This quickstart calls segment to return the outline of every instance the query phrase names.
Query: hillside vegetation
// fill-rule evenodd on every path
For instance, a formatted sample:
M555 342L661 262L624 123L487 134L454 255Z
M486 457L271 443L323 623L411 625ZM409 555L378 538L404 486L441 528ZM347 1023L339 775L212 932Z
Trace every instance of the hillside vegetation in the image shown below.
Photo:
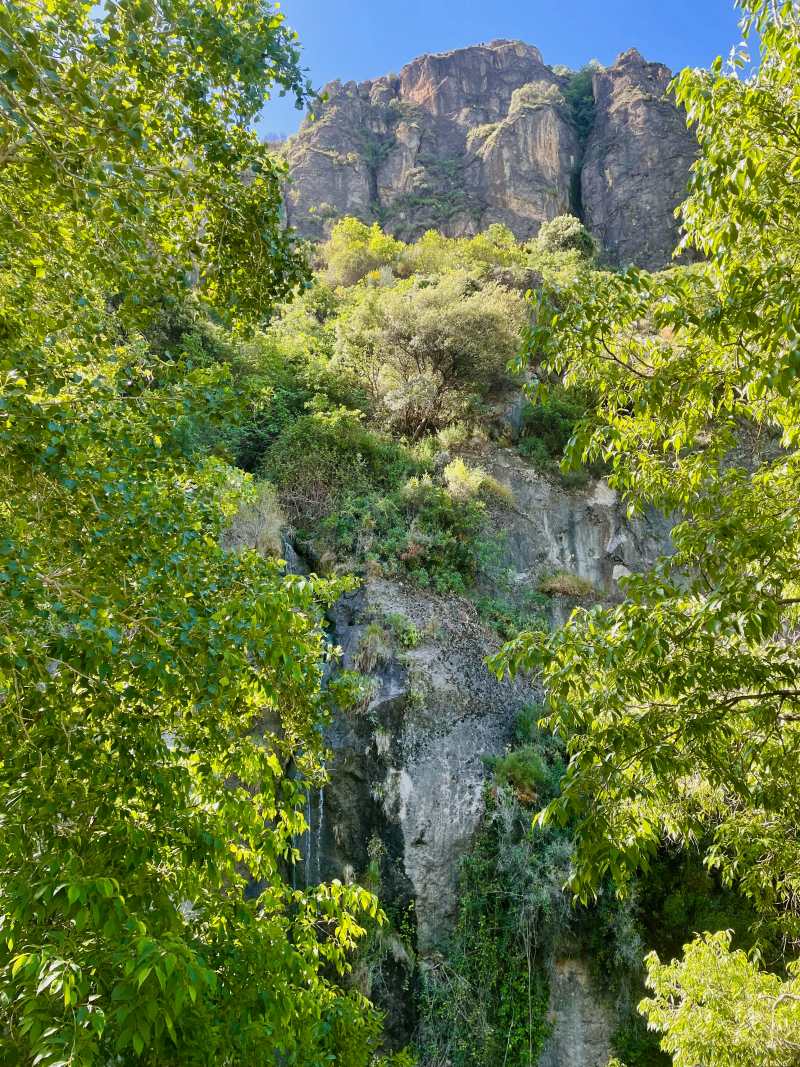
M763 52L751 75L744 58L679 75L674 90L699 138L700 155L682 213L686 243L703 261L657 273L598 270L596 246L578 218L559 216L526 243L501 226L458 240L430 231L411 244L347 217L320 247L303 246L281 225L281 167L250 130L266 95L279 88L307 100L295 39L272 4L231 0L155 6L132 0L95 10L75 1L15 0L0 12L0 1060L21 1067L296 1067L534 1066L549 1032L547 947L567 942L587 953L620 1007L614 1050L627 1067L796 1067L800 1042L800 662L796 653L800 607L800 11L795 1L740 0L745 29ZM390 577L476 612L508 642L488 666L498 674L527 672L543 681L547 702L521 714L510 750L490 757L484 817L461 874L458 916L445 953L414 981L419 1023L412 1048L387 1052L380 1013L360 991L352 968L381 942L411 961L378 900L375 873L299 888L293 881L311 793L325 782L323 730L334 714L365 701L363 676L336 674L325 612L361 578ZM602 472L632 512L653 508L675 516L674 554L623 582L624 602L600 604L575 574L553 574L525 604L507 599L497 516L515 503L485 462L500 446L568 493ZM413 622L395 614L372 637L410 650L423 638ZM557 631L545 625L540 598L562 594L579 605ZM288 538L314 573L287 574Z

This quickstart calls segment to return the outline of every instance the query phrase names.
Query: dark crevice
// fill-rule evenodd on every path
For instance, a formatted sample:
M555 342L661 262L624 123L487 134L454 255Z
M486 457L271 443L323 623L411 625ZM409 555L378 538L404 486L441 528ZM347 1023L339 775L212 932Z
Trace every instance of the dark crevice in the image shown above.
M570 207L573 215L585 222L582 198L582 171L586 148L595 121L596 111L593 83L593 77L596 67L590 63L577 72L572 73L568 78L562 90L570 111L570 116L579 141L579 154L571 177L570 198Z

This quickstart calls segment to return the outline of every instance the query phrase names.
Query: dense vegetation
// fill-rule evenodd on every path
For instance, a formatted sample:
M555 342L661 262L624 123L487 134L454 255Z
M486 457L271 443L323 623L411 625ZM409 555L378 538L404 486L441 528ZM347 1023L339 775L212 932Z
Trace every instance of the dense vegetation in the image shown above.
M304 786L319 770L319 724L327 710L320 683L327 654L319 613L342 584L285 578L276 561L220 547L221 530L243 500L257 504L250 481L213 453L206 440L241 407L226 366L198 359L199 347L156 327L187 299L235 327L262 320L307 274L303 259L279 223L280 174L248 126L273 84L304 97L294 40L271 5L259 3L110 4L100 13L71 0L48 5L18 0L0 10L0 705L0 1056L4 1064L85 1067L96 1064L369 1063L376 1046L380 1021L360 996L343 992L337 978L377 901L359 886L325 885L296 893L283 877L302 818ZM244 888L253 878L261 892L247 899Z
M356 886L324 885L295 890L289 878L308 788L322 780L320 730L337 690L320 687L328 651L321 611L348 583L285 576L275 556L282 551L283 508L324 569L326 545L349 566L403 567L419 582L463 591L493 556L485 526L486 496L499 491L488 475L456 456L437 470L434 459L445 447L470 438L489 397L508 384L505 366L517 347L535 249L521 249L503 229L463 243L431 235L412 248L347 221L336 230L313 285L297 246L279 224L279 170L247 127L273 83L304 97L293 37L268 5L230 3L157 9L131 2L96 13L69 1L51 9L20 1L1 12L0 325L1 558L0 763L0 1046L4 1062L84 1065L103 1063L373 1062L380 1031L378 1014L340 980L367 919L380 922L375 897ZM571 275L582 268L581 254L540 251L545 267Z
M610 1045L627 1067L666 1067L672 1060L659 1047L659 1035L648 1030L635 1008L643 992L643 956L650 950L674 959L693 930L730 931L738 950L762 952L768 959L781 960L782 948L777 939L765 937L752 903L703 864L702 849L665 845L654 858L649 872L637 876L623 900L616 897L613 880L606 875L589 905L574 907L564 888L573 867L576 824L538 826L531 816L559 797L566 753L559 739L538 729L542 705L532 705L518 716L513 745L503 754L487 760L492 775L486 788L484 817L461 869L458 921L445 953L423 973L420 1001L421 1019L417 1045L423 1063L476 1067L501 1060L511 1067L535 1065L552 1029L550 1006L553 959L587 960L595 986L603 991L615 1022Z
M490 761L485 817L462 871L459 917L447 952L420 978L418 1052L430 1064L532 1066L548 1035L549 955L585 952L619 1008L614 1050L626 1066L793 1067L800 1033L800 723L798 491L800 487L800 12L796 3L742 0L746 31L759 35L761 65L745 78L744 61L680 75L675 86L702 147L683 214L687 242L705 262L656 274L596 270L596 246L577 218L559 217L524 245L500 225L468 240L427 233L413 245L347 218L320 248L302 250L280 223L280 167L249 130L265 96L277 87L306 99L295 40L268 2L79 5L16 0L0 9L0 1048L3 1063L64 1067L103 1065L381 1064L381 1018L348 977L359 942L390 943L369 870L364 884L291 887L308 792L324 780L321 732L335 702L365 681L354 672L329 685L324 610L360 575L400 576L440 594L470 596L481 617L510 641L493 669L541 671L549 703L520 717L514 746ZM584 604L552 635L542 623L545 594L592 599L575 575L557 574L525 598L507 596L497 516L515 502L486 469L493 438L568 488L603 470L633 510L654 506L677 517L674 555L626 584L624 604ZM570 77L565 90L580 130L591 124L591 69ZM287 575L280 561L287 529L321 578ZM373 636L411 650L422 635L399 615Z
M628 600L618 607L581 609L554 635L531 634L514 641L495 666L541 668L548 691L546 726L564 738L569 759L560 794L543 809L542 824L572 824L577 831L573 891L586 902L609 875L622 890L651 865L664 843L700 844L706 866L750 901L765 937L785 943L785 961L733 949L728 932L700 932L672 962L653 954L647 960L649 995L640 1008L678 1067L796 1063L800 1017L797 808L800 767L800 668L796 648L798 585L797 497L800 420L798 357L800 218L800 12L796 4L743 0L745 31L758 35L763 58L755 74L744 78L740 55L729 69L682 72L675 89L702 146L683 213L687 243L708 259L705 265L656 277L633 271L541 295L527 344L528 360L599 396L594 423L572 437L571 455L605 460L611 467L609 479L634 509L654 505L677 516L673 556L625 585Z
M276 487L278 503L295 533L295 539L320 571L401 575L441 592L466 593L483 577L500 578L500 546L487 521L489 511L509 505L508 493L480 465L492 434L508 444L517 435L519 450L553 478L561 478L558 463L574 426L590 404L584 392L555 388L548 403L523 409L518 430L503 424L502 410L519 395L519 377L507 369L517 353L527 316L524 292L544 275L562 282L590 269L594 247L578 220L566 218L546 232L544 240L522 245L500 225L472 239L447 239L432 231L410 246L352 218L335 224L329 241L316 250L317 268L312 286L275 314L269 327L232 352L209 337L203 359L230 364L238 393L249 397L247 415L239 425L227 428L218 443L238 464ZM569 485L587 477L582 473L564 477Z

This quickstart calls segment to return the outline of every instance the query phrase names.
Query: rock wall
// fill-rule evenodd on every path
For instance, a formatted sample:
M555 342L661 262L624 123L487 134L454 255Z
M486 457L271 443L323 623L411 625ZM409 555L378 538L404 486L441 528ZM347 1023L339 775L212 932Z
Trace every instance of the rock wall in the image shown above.
M334 82L324 88L328 98L285 148L292 176L285 195L288 221L307 237L324 238L333 220L348 214L380 224L403 239L413 239L432 227L450 236L474 235L493 223L504 223L522 240L535 235L543 222L566 212L582 212L612 261L659 267L668 261L675 244L674 208L682 198L695 145L679 111L663 97L670 75L665 67L647 63L635 52L624 53L613 67L595 75L596 120L586 145L582 144L564 93L569 79L546 66L538 49L518 41L497 41L442 54L421 56L399 73L358 84Z
M578 959L559 959L554 962L551 980L550 1014L553 1030L539 1061L538 1067L606 1067L611 1054L610 1041L615 1026L613 1012L595 987L585 961Z
M307 817L311 829L299 843L304 858L296 876L313 884L322 878L362 879L371 861L380 864L382 900L395 915L408 913L421 966L444 946L456 914L459 865L481 820L487 771L485 757L502 753L511 742L517 712L542 695L530 679L499 682L488 673L483 660L500 646L498 637L481 622L472 603L455 597L435 596L407 583L369 577L357 592L341 599L331 616L331 636L343 651L342 666L371 676L373 690L361 708L341 713L328 729L330 781L322 793L311 797ZM543 576L566 570L588 580L602 599L619 596L617 581L622 575L645 567L668 546L669 524L654 515L630 523L614 494L602 481L581 490L568 490L531 469L513 449L500 449L482 460L492 474L515 494L512 508L498 508L494 524L505 534L506 562L517 588L535 589ZM556 1026L543 1063L548 1067L606 1063L610 1015L591 987L581 961L555 962L551 1010ZM389 1032L400 1042L413 1031L413 996L402 994L399 975L383 990L370 990L389 1011ZM393 615L414 625L418 638L410 648L391 636ZM552 603L553 622L561 622L575 602L555 597Z
M633 49L620 56L612 68L594 74L595 122L588 139L581 178L584 221L600 242L611 262L636 264L652 270L664 265L666 253L676 247L680 230L672 210L684 197L689 169L696 156L696 146L686 129L684 117L664 95L673 74L662 64L648 63Z

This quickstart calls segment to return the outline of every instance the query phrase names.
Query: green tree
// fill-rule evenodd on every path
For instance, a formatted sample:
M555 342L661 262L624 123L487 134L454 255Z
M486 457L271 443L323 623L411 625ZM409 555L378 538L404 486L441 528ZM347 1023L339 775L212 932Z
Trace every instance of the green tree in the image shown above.
M308 781L318 774L325 644L319 609L341 586L284 576L275 560L222 550L223 530L244 499L258 503L249 481L198 446L202 429L235 417L237 405L224 364L204 365L180 340L156 354L141 332L192 288L198 302L237 325L262 318L305 277L305 267L279 217L279 175L249 127L272 85L304 96L294 39L270 4L255 0L108 3L101 11L73 0L18 0L0 10L0 869L0 1057L4 1063L80 1067L92 1064L367 1064L379 1026L365 1001L335 984L375 898L357 887L325 885L295 892L286 880Z
M323 246L322 254L326 267L326 279L332 286L349 286L355 284L370 272L393 265L405 248L404 243L383 232L377 222L369 226L355 218L349 216L340 220L334 225L328 242Z
M517 294L491 282L480 287L465 271L451 271L429 283L412 280L387 288L369 289L353 302L350 312L342 316L338 329L339 362L364 383L374 409L391 427L414 438L440 428L467 414L477 399L481 399L506 379L506 366L516 350L524 320L524 300Z
M551 252L566 252L572 250L577 251L583 258L592 259L596 253L596 247L595 240L577 217L568 214L556 217L543 223L537 236L537 243L543 250Z
M800 809L800 661L798 657L800 433L800 10L797 4L742 0L744 33L758 32L763 57L755 73L744 75L745 56L735 55L728 70L718 60L710 71L683 71L674 90L698 136L701 151L683 210L686 243L708 258L705 264L656 276L635 272L602 276L541 298L527 344L527 356L600 396L597 410L572 437L571 457L609 462L611 482L633 510L653 505L675 516L674 553L649 573L626 581L627 602L614 608L577 609L566 626L551 636L528 634L507 647L495 667L541 668L549 694L548 725L566 739L570 759L560 795L543 811L542 822L573 820L578 832L574 892L586 900L608 873L622 886L650 862L662 840L709 841L705 861L753 901L764 921L796 948L800 934ZM678 1064L795 1063L798 1035L790 988L781 1001L776 981L736 955L720 940L688 946L683 963L665 972L654 958L648 964L655 999L645 1010ZM774 1046L741 1039L724 1024L736 1004L754 1034L766 1032L776 1003L782 1004ZM703 954L713 953L720 965L708 968Z

